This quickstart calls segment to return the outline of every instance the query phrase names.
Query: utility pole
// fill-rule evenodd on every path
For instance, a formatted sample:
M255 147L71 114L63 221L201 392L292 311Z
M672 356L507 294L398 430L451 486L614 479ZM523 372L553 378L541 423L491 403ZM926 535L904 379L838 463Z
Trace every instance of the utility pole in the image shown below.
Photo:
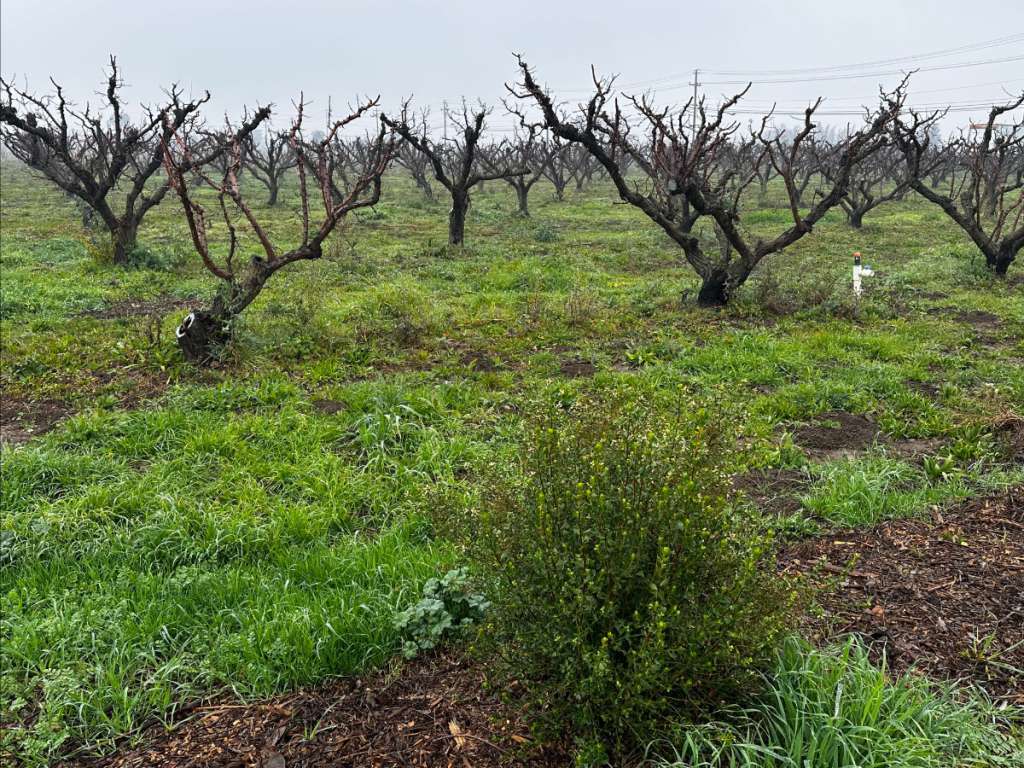
M700 70L696 67L693 72L693 82L691 83L693 87L693 99L691 107L692 113L692 135L695 136L697 129L698 92Z

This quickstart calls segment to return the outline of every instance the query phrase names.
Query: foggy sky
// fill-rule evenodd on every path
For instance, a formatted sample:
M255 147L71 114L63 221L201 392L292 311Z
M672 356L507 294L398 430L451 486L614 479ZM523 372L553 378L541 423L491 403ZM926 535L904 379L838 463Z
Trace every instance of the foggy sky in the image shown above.
M827 97L824 110L843 110L874 102L879 84L895 85L900 76L767 84L757 80L816 76L759 74L769 71L853 64L933 52L1024 32L1024 1L990 0L983 2L909 0L706 2L481 0L418 2L411 0L286 0L231 3L214 0L179 0L169 3L111 0L4 0L0 5L0 71L41 90L52 75L77 102L97 98L108 54L116 53L128 86L125 97L133 102L158 103L162 88L176 82L194 94L211 91L209 115L238 114L244 105L275 103L276 125L286 124L300 90L312 101L314 114L322 114L329 95L340 106L361 94L381 94L385 110L411 95L417 107L431 106L438 124L441 102L480 98L498 106L489 124L499 131L514 124L497 102L504 94L503 83L517 76L512 51L521 52L560 99L583 99L593 63L602 74L618 74L625 91L642 91L653 79L659 102L682 102L688 95L692 70L745 72L739 75L701 75L709 83L752 78L756 82L745 103L750 109L765 110L776 100L786 109L798 109L818 95ZM1000 101L1024 88L1023 60L916 74L911 93L917 104ZM913 63L860 68L871 72L962 63L1024 55L1024 43L1020 42ZM730 84L709 84L703 89L711 101L739 88ZM947 125L985 118L984 108L951 115ZM836 116L828 120L841 125L857 118Z

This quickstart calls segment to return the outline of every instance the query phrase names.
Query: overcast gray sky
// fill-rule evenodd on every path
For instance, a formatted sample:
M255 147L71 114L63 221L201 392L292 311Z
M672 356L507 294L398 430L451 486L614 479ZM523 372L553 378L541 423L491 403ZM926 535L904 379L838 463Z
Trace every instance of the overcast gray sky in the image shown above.
M107 55L117 54L133 101L157 102L161 87L176 82L195 93L212 92L211 112L237 114L244 105L274 102L278 121L283 124L300 89L321 110L330 94L338 104L350 101L355 94L380 93L387 109L411 94L417 107L433 106L436 120L443 99L481 98L495 104L503 94L502 83L517 76L512 51L520 51L560 98L582 98L592 63L603 73L619 73L621 85L654 86L661 101L685 100L693 68L700 68L710 98L738 88L729 81L755 80L746 105L760 111L776 100L786 109L798 109L818 94L829 97L823 109L839 113L873 100L879 83L895 84L900 76L877 74L912 67L944 67L915 75L912 91L917 104L956 102L955 123L981 118L986 110L972 105L1005 98L1005 91L1024 90L1024 0L862 0L835 2L799 0L704 2L488 0L347 0L251 0L242 4L211 0L176 0L166 3L114 0L4 0L0 5L0 70L41 89L52 74L77 101L98 92ZM900 58L964 47L1017 35L1009 42L924 59L825 72L806 70ZM498 106L490 124L498 131L513 124ZM763 82L825 77L811 82ZM841 124L852 118L837 114L829 119ZM1014 57L1019 60L975 64Z

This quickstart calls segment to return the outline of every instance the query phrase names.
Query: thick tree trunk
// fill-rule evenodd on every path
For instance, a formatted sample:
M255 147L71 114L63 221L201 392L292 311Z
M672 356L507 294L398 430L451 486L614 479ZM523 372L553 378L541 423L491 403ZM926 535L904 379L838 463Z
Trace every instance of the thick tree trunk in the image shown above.
M847 213L848 221L851 227L855 229L862 229L864 211L858 210L854 210Z
M469 199L468 195L462 194L453 194L452 199L452 206L449 216L449 245L454 246L459 246L463 245L466 219L469 203Z
M130 263L132 252L137 248L137 224L134 221L120 224L111 231L113 250L112 259L114 264L125 266Z
M564 201L565 189L568 184L555 184L555 195L556 199L560 202Z
M268 184L269 194L267 204L268 206L272 207L276 205L278 201L279 189L279 185L272 177L269 186Z
M519 215L525 217L529 217L528 201L529 189L521 186L517 186L516 189Z
M176 331L178 344L186 360L197 365L207 365L218 357L230 337L227 318L196 309L184 318Z
M997 276L1005 277L1008 271L1010 265L1015 259L1019 245L1015 248L1012 242L1005 242L997 251L994 258L989 260L989 265L994 271Z
M725 271L717 271L704 277L697 298L698 305L702 307L718 307L726 305L729 299L731 288L729 276Z
M433 190L427 179L422 176L416 176L415 180L417 187L421 190L428 201L433 202L435 201Z

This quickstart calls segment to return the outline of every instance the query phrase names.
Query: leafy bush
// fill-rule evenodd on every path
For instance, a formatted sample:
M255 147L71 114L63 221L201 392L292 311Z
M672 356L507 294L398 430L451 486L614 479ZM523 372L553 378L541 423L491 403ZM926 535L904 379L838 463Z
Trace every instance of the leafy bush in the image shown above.
M832 649L815 650L795 638L786 643L765 691L752 706L732 713L729 725L710 725L687 730L669 751L674 753L662 768L801 768L805 766L857 766L861 768L946 768L950 766L1008 766L1024 764L1024 746L1002 727L1014 713L1007 709L999 711L990 704L934 684L914 673L892 679L885 667L872 664L864 647L854 639ZM653 744L652 751L661 751L661 745Z
M473 536L470 546L493 580L496 610L490 624L512 676L527 682L549 724L567 724L589 741L588 755L597 743L612 755L622 755L651 737L667 719L695 717L741 695L759 680L758 670L771 660L787 628L797 592L776 575L769 544L750 520L732 511L727 502L727 472L735 437L719 415L691 403L669 411L646 398L624 400L607 395L578 403L567 414L552 412L530 428L524 479L494 477L487 485L494 488L470 523Z
M430 578L423 587L423 598L418 603L395 616L395 626L405 639L403 646L403 655L407 658L413 658L422 650L432 649L448 634L455 633L482 620L490 605L482 595L470 592L468 573L464 567L449 571L442 579Z

